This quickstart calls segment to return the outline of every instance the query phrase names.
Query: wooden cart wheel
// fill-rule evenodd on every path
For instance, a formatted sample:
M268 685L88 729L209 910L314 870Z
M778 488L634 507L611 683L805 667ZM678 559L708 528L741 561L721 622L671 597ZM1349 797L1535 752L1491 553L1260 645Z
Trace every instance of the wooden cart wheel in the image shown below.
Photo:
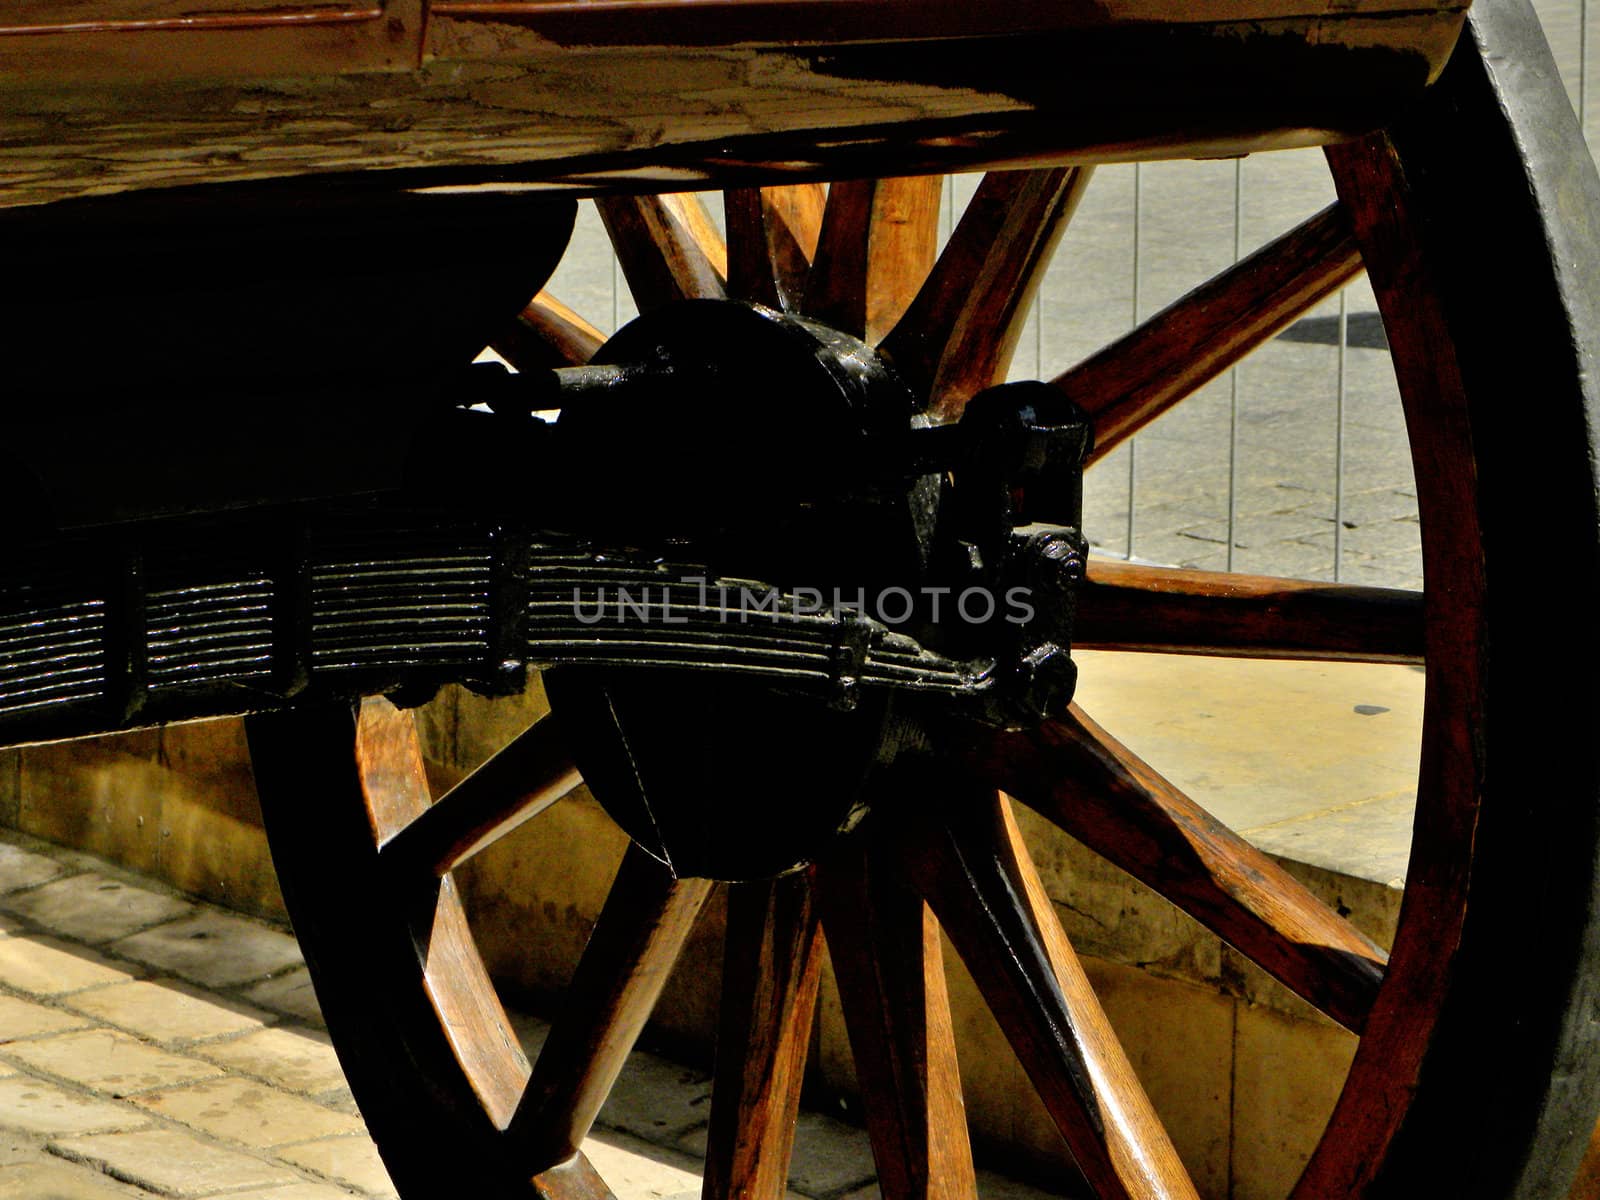
M724 998L705 1173L707 1197L782 1197L819 969L820 926L839 980L883 1192L892 1199L975 1194L936 931L947 932L1015 1047L1096 1197L1177 1198L1196 1194L1052 913L1000 790L1037 810L1204 924L1361 1039L1343 1094L1294 1196L1562 1197L1600 1105L1596 1039L1597 911L1596 620L1595 336L1600 329L1600 190L1531 11L1515 0L1479 0L1468 36L1425 103L1383 135L1328 151L1340 201L1054 381L1090 412L1102 455L1366 267L1379 297L1405 407L1421 504L1425 594L1176 570L1104 566L1080 592L1079 645L1239 656L1426 662L1427 693L1413 857L1393 955L1388 956L1079 712L1025 733L954 733L965 769L899 778L918 803L896 807L891 796L809 871L731 888ZM711 886L630 849L538 1062L525 1060L475 947L450 869L577 785L558 709L436 803L430 799L410 716L381 701L252 718L251 750L284 888L340 1057L403 1196L602 1197L607 1189L578 1151ZM691 198L608 198L601 208L640 308L725 293L796 311L874 342L944 421L1003 374L1034 284L1089 175L1068 167L990 175L935 263L936 181L892 179L729 193L726 250ZM571 313L536 302L509 354L583 361L598 341Z

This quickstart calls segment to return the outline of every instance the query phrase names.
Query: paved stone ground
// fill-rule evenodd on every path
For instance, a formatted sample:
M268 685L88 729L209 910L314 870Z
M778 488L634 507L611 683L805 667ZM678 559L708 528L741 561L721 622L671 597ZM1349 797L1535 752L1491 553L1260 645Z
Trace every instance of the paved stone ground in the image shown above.
M16 834L0 833L0 1200L127 1200L152 1196L241 1200L379 1200L395 1195L329 1045L296 943L284 930L192 901L94 859ZM711 1084L706 1074L636 1051L584 1149L622 1200L688 1200L698 1196ZM821 1113L805 1112L799 1124L791 1184L798 1200L865 1200L876 1193L870 1148L862 1130ZM1045 1193L985 1172L982 1193L993 1200L1041 1200ZM518 1027L531 1054L542 1044L547 1026L522 1016Z

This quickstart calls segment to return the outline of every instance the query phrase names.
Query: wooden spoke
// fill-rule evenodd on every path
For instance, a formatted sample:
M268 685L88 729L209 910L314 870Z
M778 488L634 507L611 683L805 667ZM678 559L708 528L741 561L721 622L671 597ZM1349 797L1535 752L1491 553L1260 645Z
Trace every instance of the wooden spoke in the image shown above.
M563 368L587 363L605 340L605 336L576 313L547 292L540 292L505 330L491 342L492 348L519 371Z
M817 894L831 961L837 981L884 1200L968 1200L976 1191L937 926L926 906L882 855L882 848L857 837L819 874Z
M1080 647L1242 657L1408 663L1423 662L1423 593L1410 591L1228 573L1154 567L1091 558L1085 580L1079 585L1072 641Z
M476 950L463 901L452 879L383 897L396 910L412 909L413 938L420 953L423 989L455 1059L490 1119L503 1122L510 1117L530 1077L508 1017ZM356 768L373 832L379 838L406 826L428 811L429 790L423 756L411 715L381 698L363 699L358 712L354 743ZM309 727L320 714L274 716L260 721L261 730L280 730L299 720ZM324 740L312 734L303 740L316 745ZM398 986L397 982L374 981L386 989ZM261 759L270 759L274 752L261 747ZM252 730L252 739L271 736ZM416 971L415 959L402 969Z
M787 1178L804 1068L820 979L821 952L809 878L800 874L771 882L737 884L730 887L727 936L711 1111L702 1193L706 1200L783 1200L787 1192Z
M875 344L900 320L932 268L937 244L937 228L942 178L928 177L838 182L830 186L815 259L806 284L804 308L806 315Z
M571 792L582 781L568 753L563 733L555 714L547 714L421 813L381 847L380 860L400 877L441 876Z
M1003 381L1028 310L1050 256L1088 184L1092 167L1068 167L1033 171L992 172L985 177L913 303L882 344L882 349L919 395L930 396L932 414L945 422L957 419L967 400L980 391Z
M1139 327L1052 381L1090 414L1096 437L1089 463L1105 456L1138 430L1247 355L1325 297L1337 291L1361 269L1362 261L1345 209L1335 204L1241 261L1143 323Z
M735 298L751 300L785 311L801 310L807 276L817 248L827 192L823 184L800 184L776 187L732 189L723 194L728 246L728 292Z
M706 880L675 878L667 867L637 847L630 845L564 999L513 1120L512 1133L524 1147L531 1174L568 1159L581 1145L655 1003L712 885Z
M502 1126L510 1120L528 1083L531 1072L508 1016L479 955L463 899L453 878L434 881L435 895L429 920L418 929L417 943L422 951L422 983L456 1060L490 1120Z
M1099 1200L1174 1200L1198 1195L1131 1066L1059 924L1004 800L969 796L945 821L927 820L899 843L904 867L928 901L971 973Z
M1075 707L1067 717L1036 730L997 734L980 752L985 776L1092 849L1174 903L1329 1017L1358 1033L1363 1028L1384 975L1387 955L1267 856L1225 827Z
M539 1200L616 1200L614 1195L584 1155L580 1154L539 1174L531 1181Z
M638 308L647 311L681 299L718 298L724 296L728 257L721 238L698 197L691 193L600 198L595 201Z

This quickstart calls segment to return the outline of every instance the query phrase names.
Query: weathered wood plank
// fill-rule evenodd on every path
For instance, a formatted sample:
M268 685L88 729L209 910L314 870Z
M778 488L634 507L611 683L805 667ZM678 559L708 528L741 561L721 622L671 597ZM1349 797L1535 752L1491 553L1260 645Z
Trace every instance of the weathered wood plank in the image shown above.
M274 12L134 31L38 32L8 36L0 106L0 206L135 189L373 171L403 171L406 185L522 182L543 187L655 191L875 175L891 162L899 175L1060 161L1093 162L1184 153L1217 154L1316 143L1368 129L1416 93L1449 53L1462 18L1446 8L1406 15L1287 16L1241 23L1107 24L1095 4L1012 7L939 4L728 5L726 24L701 6L538 5L515 10L437 5L425 23L422 0L388 0L384 5L315 10L319 19ZM894 21L880 42L853 41L847 16L884 23ZM782 22L823 11L837 16L786 42ZM752 42L730 43L744 21L771 25ZM1150 103L1155 92L1186 97L1183 106ZM1250 12L1279 0L1238 0Z

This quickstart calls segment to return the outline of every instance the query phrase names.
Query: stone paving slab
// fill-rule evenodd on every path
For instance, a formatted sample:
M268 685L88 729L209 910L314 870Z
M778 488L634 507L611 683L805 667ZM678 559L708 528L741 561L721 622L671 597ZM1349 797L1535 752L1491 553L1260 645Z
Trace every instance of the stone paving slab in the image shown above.
M132 1132L60 1139L49 1144L51 1151L69 1159L94 1166L112 1176L156 1194L187 1198L195 1198L251 1187L298 1182L292 1170L245 1153L171 1129L155 1128Z
M119 955L165 970L197 983L215 987L234 986L261 979L300 961L299 949L291 936L245 919L209 909L187 919L171 922L117 941L111 946Z
M313 1095L344 1090L345 1078L328 1036L318 1031L281 1028L265 1028L238 1038L225 1040L198 1049L197 1053L235 1072L302 1094Z
M134 1102L154 1114L173 1119L219 1139L259 1149L266 1149L311 1139L357 1132L362 1128L358 1120L305 1099L243 1078L222 1078L170 1088L134 1097Z
M194 906L173 896L156 893L92 871L56 880L0 900L0 907L29 918L32 922L61 935L90 944L104 943L192 913Z
M373 1142L363 1134L334 1137L283 1147L279 1152L283 1159L346 1187L356 1188L369 1195L381 1197L392 1197L396 1195Z
M253 1003L315 1026L323 1026L323 1022L309 973L304 967L297 967L274 976L245 990L242 996Z
M163 1045L179 1045L259 1030L277 1018L260 1010L172 979L151 979L98 988L66 997L62 1004L88 1017Z
M36 996L61 996L95 986L126 981L143 972L134 964L117 964L84 946L44 936L17 936L8 932L0 937L0 986Z
M0 1127L9 1131L51 1136L112 1131L148 1124L148 1120L129 1107L69 1089L20 1072L0 1080Z
M0 844L0 893L5 893L42 884L65 873L67 869L53 858L26 850L14 845Z
M0 1200L128 1200L141 1194L130 1186L118 1183L97 1172L63 1162L46 1163L34 1162L0 1168Z
M0 995L0 1044L40 1035L60 1033L69 1029L81 1028L90 1023L84 1016L9 996Z
M119 1098L141 1092L221 1075L220 1067L148 1045L129 1034L114 1030L89 1029L47 1038L12 1043L3 1050L3 1057L16 1065Z

